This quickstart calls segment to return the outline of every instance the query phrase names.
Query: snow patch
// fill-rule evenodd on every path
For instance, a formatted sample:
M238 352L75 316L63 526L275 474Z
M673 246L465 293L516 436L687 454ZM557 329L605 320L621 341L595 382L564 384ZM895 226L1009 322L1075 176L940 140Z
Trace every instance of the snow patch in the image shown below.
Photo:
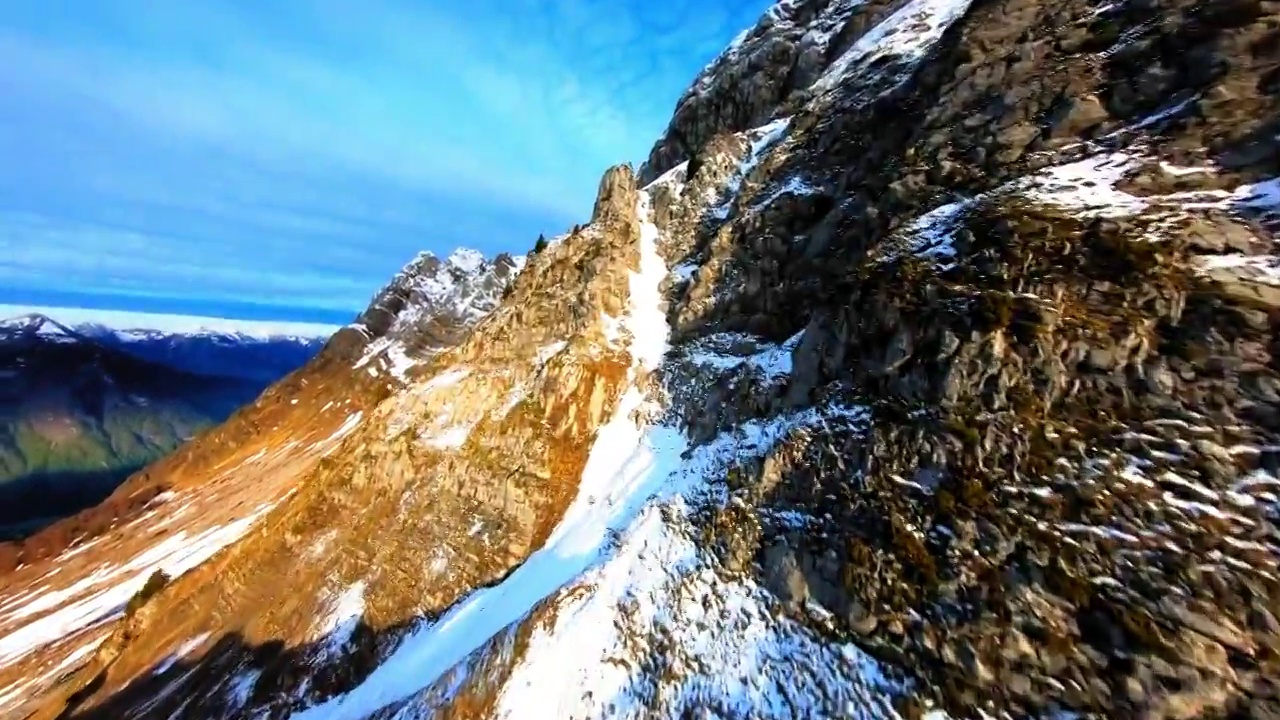
M1249 256L1238 254L1227 254L1223 255L1201 256L1197 258L1198 265L1206 272L1217 270L1229 270L1243 278L1271 286L1280 286L1280 258L1271 255Z
M425 432L419 437L419 441L426 446L438 450L445 450L461 448L467 442L472 426L466 426L453 426L438 432Z
M780 345L757 354L748 359L748 363L770 379L789 376L793 368L793 352L799 345L803 336L803 331L797 333Z
M1148 207L1148 200L1116 189L1115 185L1121 181L1125 173L1136 167L1137 161L1127 154L1116 153L1101 155L1075 162L1049 168L1024 182L1019 189L1029 199L1073 210L1085 216L1106 217L1124 217L1136 215Z
M180 531L135 556L125 564L100 568L93 574L68 588L44 593L4 618L6 624L18 619L33 617L53 608L57 609L27 623L20 629L0 638L0 663L8 663L90 627L120 617L127 603L156 570L163 570L173 579L198 566L241 537L263 516L275 506L272 502L258 507L251 515L221 526L216 526L194 536ZM102 585L108 587L92 591Z
M694 364L719 370L728 370L745 366L754 368L769 380L789 376L792 370L792 354L803 338L802 330L781 344L767 343L749 335L734 333L720 333L703 338L684 351L685 358ZM737 343L749 344L760 349L750 355L733 355L728 348Z
M320 634L323 641L323 652L329 655L336 655L341 652L362 620L365 609L364 598L367 584L363 581L358 581L334 596L329 613L321 627Z
M643 188L644 191L650 192L659 187L666 187L678 195L681 192L687 179L688 161L685 161L667 171Z
M356 370L362 369L370 362L381 354L392 342L389 338L383 337L372 342L366 347L365 352L359 361L352 367Z
M411 358L404 352L404 348L398 344L393 344L386 351L386 357L388 365L387 369L393 376L402 381L407 381L407 372L417 364L415 360Z
M629 528L613 558L591 570L557 598L554 625L535 630L522 657L504 685L496 707L498 717L520 717L535 706L556 717L638 717L650 714L681 716L681 710L704 707L714 698L714 707L728 716L789 718L825 716L835 709L844 717L881 717L879 699L890 686L874 661L852 645L826 642L788 619L773 619L771 596L750 580L727 581L715 572L694 540L663 514L682 516L690 511L678 497L668 506L649 505ZM660 641L668 664L651 695L635 687L635 671L628 660L655 650Z
M1178 166L1165 162L1161 162L1160 166L1163 171L1176 177L1180 177L1198 174L1207 174L1211 175L1216 174L1217 170L1213 167L1188 167Z
M227 689L228 710L237 710L247 704L261 675L261 670L250 669L240 673L233 678Z
M151 674L158 676L163 674L169 670L180 661L202 646L212 634L204 633L186 641L172 654L167 657L160 663L156 667Z
M913 0L865 33L828 68L821 78L812 85L814 94L824 94L841 85L849 78L875 62L891 57L913 62L919 60L940 37L946 29L968 9L971 0Z
M790 176L781 185L770 192L765 198L754 203L752 207L752 212L757 212L767 207L780 198L787 195L794 195L799 196L820 194L821 190L799 176Z
M1280 178L1272 178L1267 180L1239 187L1233 194L1233 198L1241 205L1254 209L1263 210L1275 210L1280 209Z
M953 244L955 230L958 222L967 210L975 204L977 200L963 200L943 205L915 219L907 226L906 231L911 238L912 250L917 256L932 258L946 265L956 258L956 249Z
M722 201L709 213L714 217L722 220L728 217L741 189L742 182L754 171L768 151L785 138L790 126L791 117L782 117L763 126L749 130L744 134L751 140L748 152L726 185L725 193Z
M684 282L691 280L701 266L691 261L686 261L675 266L671 269L671 273Z
M621 326L619 320L606 313L601 312L601 331L607 343L611 346L615 346L621 340Z

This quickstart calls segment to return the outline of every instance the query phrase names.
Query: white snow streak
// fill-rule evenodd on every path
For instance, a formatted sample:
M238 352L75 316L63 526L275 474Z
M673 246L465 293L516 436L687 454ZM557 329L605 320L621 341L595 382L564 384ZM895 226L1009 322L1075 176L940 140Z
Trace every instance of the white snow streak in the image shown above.
M662 305L661 283L669 271L657 250L659 231L651 218L650 195L641 191L636 215L641 219L640 238L640 272L631 274L629 283L630 299L630 312L624 323L632 337L630 351L634 362L646 371L653 371L660 365L668 349L667 339L670 331Z
M470 374L470 370L465 368L457 368L438 374L420 386L420 391L429 392L453 386L460 382Z
M734 174L727 183L724 197L721 203L711 210L711 215L723 220L728 217L741 189L742 182L750 176L766 154L785 137L790 126L791 117L783 117L775 120L763 126L745 132L746 137L751 139L749 150Z
M356 413L349 415L343 423L328 439L328 441L335 441L344 437L353 431L361 422L363 415L363 411L357 411Z
M656 484L679 465L684 439L674 430L646 434L631 417L650 403L634 385L625 392L609 422L600 428L585 467L578 494L547 542L498 586L478 590L456 605L436 623L408 635L397 650L361 684L348 693L300 713L294 718L355 719L402 699L427 686L508 625L519 620L537 604L599 560L612 531L626 527L657 488ZM656 248L658 232L649 219L649 197L642 192L638 209L642 224L640 243L640 272L631 274L629 314L619 322L631 335L630 349L633 365L629 374L633 384L639 373L656 369L666 352L668 331L659 288L667 270Z
M325 654L335 655L341 652L362 620L365 608L364 596L366 584L363 580L346 588L333 599L332 607L321 628Z
M32 616L56 607L54 611L30 621L21 628L0 639L0 662L8 663L87 628L118 617L129 600L156 570L162 569L173 579L201 564L246 533L275 504L263 504L250 516L205 531L193 537L182 530L144 551L123 565L100 569L91 576L68 588L44 593L4 618L5 623ZM91 592L93 588L109 583L107 587Z
M841 85L851 76L870 64L885 57L897 57L909 62L919 60L950 25L967 10L971 0L912 0L863 35L830 66L824 74L812 87L814 94L823 94Z
M30 697L44 681L56 679L63 673L76 667L89 658L106 638L100 638L84 645L71 652L59 663L48 671L0 692L0 709L7 708Z
M210 633L204 633L186 641L172 654L159 663L152 672L153 675L160 675L166 672L183 659L202 646L210 637Z
M757 212L767 207L780 198L787 195L801 196L818 194L821 190L799 176L790 176L782 184L773 190L764 198L753 203L752 211Z

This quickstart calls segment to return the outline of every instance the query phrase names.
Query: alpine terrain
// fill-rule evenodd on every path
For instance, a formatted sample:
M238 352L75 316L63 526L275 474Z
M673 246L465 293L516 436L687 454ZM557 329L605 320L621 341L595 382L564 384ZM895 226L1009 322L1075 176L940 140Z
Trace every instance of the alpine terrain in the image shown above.
M313 360L228 421L132 479L69 534L33 537L0 587L0 701L12 718L814 718L1274 718L1280 716L1280 254L1280 0L782 0L696 77L644 165L606 171L589 222L523 260L422 256Z
M0 537L22 537L59 518L100 502L134 471L166 455L196 433L224 421L237 408L253 400L263 389L309 360L324 342L323 338L125 330L110 329L100 325L67 325L42 314L31 313L0 321Z

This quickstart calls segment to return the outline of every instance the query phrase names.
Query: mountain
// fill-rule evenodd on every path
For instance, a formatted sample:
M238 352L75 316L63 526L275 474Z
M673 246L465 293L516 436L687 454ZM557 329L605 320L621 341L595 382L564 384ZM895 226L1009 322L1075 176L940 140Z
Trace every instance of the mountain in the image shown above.
M22 718L832 717L1265 718L1280 715L1280 372L1275 359L1280 303L1275 231L1280 220L1280 6L1270 0L1060 0L782 0L696 78L643 167L606 171L589 222L520 263L495 261L509 286L459 310L437 272L468 278L468 262L416 261L310 364L244 412L145 473L168 492L73 546L27 553L0 590L0 705ZM108 501L122 507L144 481L135 477Z
M248 529L254 511L280 498L288 483L358 424L362 412L404 385L416 365L432 357L432 348L402 343L399 338L458 333L498 303L505 286L524 259L501 256L491 263L463 251L441 261L424 253L378 293L368 310L332 336L314 359L229 415L225 423L204 430L159 461L128 477L106 501L63 519L21 540L0 544L0 592L7 593L45 575L39 569L49 562L59 565L59 577L88 574L58 597L18 608L8 618L22 625L24 618L42 620L8 639L0 666L26 655L65 633L99 633L160 563L170 572L195 566ZM56 347L92 348L99 355L134 368L149 367L146 377L163 378L154 365L84 341L78 331L53 322L31 318L9 324L28 336L47 336ZM32 683L13 683L0 679L0 702L27 701ZM108 555L131 556L133 562L111 573ZM212 381L167 370L169 376L186 378L180 385ZM446 285L448 293L434 291Z
M269 385L313 358L336 328L315 324L245 321L68 308L24 308L17 306L0 306L0 312L17 310L9 320L0 320L0 332L9 337L20 334L41 336L47 339L74 338L106 346L146 360L194 374L223 377L239 377Z
M52 521L103 501L129 474L169 453L195 434L226 419L237 408L253 399L268 385L309 359L314 339L237 342L230 339L148 333L144 342L134 342L101 327L68 327L44 315L32 314L0 321L0 534L22 537ZM218 342L217 355L205 348L209 341Z
M79 326L78 331L99 343L159 364L200 375L229 376L269 384L300 367L313 357L323 346L328 337L278 336L259 337L238 333L211 333L181 334L152 330L117 330L100 326Z

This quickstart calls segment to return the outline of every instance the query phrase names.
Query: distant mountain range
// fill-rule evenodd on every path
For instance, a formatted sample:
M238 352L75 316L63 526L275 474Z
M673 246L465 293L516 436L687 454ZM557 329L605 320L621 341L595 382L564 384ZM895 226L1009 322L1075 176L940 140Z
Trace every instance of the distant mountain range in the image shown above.
M0 321L0 537L21 537L56 519L102 501L126 476L168 453L200 431L222 421L272 383L308 361L323 345L325 337L265 336L194 329L188 332L111 328L101 324L66 325L43 314L34 313Z

